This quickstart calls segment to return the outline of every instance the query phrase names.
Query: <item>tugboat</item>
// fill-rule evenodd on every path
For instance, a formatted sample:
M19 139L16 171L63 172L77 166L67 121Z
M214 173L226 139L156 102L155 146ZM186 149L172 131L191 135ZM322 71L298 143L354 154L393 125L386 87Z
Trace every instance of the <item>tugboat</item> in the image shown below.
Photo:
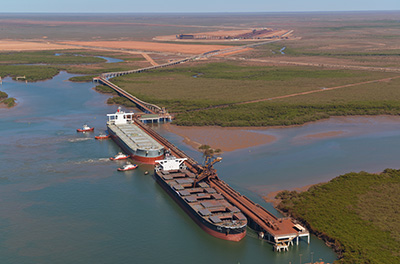
M88 124L84 124L82 128L83 129L77 129L77 132L90 132L94 131L94 127L92 127L92 128L87 125Z
M121 160L129 158L129 155L123 154L122 152L117 152L119 153L114 156L115 157L110 157L110 160Z
M97 136L95 136L95 139L101 140L104 139L109 139L110 137L110 135L103 133L102 133Z
M130 162L127 162L126 165L123 166L123 167L116 169L119 171L126 171L135 169L139 166L135 164L131 164Z

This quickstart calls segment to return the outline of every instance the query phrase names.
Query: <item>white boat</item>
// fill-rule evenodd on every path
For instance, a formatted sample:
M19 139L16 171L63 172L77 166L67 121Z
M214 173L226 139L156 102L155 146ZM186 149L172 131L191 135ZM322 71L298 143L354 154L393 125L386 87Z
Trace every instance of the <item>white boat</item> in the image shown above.
M94 127L90 128L92 127L90 127L86 124L85 123L81 129L77 129L77 132L90 132L94 130Z
M114 156L115 157L110 157L110 160L121 160L129 158L129 155L127 155L121 152L119 152L119 153Z
M126 171L135 169L139 166L135 164L131 164L130 162L127 162L123 167L116 169L119 171Z

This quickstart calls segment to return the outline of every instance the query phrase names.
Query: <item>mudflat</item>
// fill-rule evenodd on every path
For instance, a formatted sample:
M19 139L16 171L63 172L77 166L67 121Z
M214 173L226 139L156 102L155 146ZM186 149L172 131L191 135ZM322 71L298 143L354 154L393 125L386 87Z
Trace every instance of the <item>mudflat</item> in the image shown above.
M276 140L275 136L260 133L240 128L226 128L213 126L211 127L185 127L168 124L165 127L170 131L184 138L184 142L197 149L202 145L208 145L215 149L220 149L225 152L272 143Z

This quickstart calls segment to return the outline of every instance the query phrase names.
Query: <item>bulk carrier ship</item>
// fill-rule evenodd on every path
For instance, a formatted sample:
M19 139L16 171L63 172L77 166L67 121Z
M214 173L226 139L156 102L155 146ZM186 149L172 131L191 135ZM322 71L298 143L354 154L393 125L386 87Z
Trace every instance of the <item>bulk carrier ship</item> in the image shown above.
M161 186L180 206L204 231L218 238L233 241L240 241L246 234L247 219L238 208L229 203L221 194L217 193L215 189L211 187L204 181L197 182L196 175L188 170L184 164L185 158L176 158L167 152L165 160L157 160L155 170L155 178Z
M162 159L164 156L164 147L141 129L135 124L134 117L134 113L126 113L118 108L117 112L113 114L107 114L108 119L107 126L108 133L115 142L123 149L126 154L130 155L130 157L143 163L154 164L156 160Z
M125 113L119 109L113 114L107 114L108 118L107 127L110 136L125 152L133 158L142 162L156 164L155 169L155 177L157 181L161 186L200 227L208 233L218 238L233 241L239 241L246 235L247 219L239 209L231 204L219 193L205 182L199 179L200 175L192 172L188 169L184 163L187 158L177 158L171 155L169 151L165 151L164 147L157 141L138 126L135 122L134 113Z

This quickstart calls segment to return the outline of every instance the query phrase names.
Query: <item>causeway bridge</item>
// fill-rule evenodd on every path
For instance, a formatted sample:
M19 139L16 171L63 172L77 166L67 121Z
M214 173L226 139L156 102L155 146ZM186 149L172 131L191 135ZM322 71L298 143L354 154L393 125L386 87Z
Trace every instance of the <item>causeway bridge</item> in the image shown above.
M194 57L190 57L179 60L166 63L147 67L133 70L114 72L110 72L101 74L99 77L94 78L94 79L101 78L108 79L124 75L143 72L156 69L161 68L172 66L187 62L192 61L200 57L196 56L192 56Z
M110 87L120 95L126 98L132 102L135 103L138 108L145 113L151 115L144 115L139 119L144 122L164 122L171 121L172 117L165 109L158 106L154 104L147 103L132 95L116 85L111 82L107 79L101 76L100 76L93 79L94 81Z

